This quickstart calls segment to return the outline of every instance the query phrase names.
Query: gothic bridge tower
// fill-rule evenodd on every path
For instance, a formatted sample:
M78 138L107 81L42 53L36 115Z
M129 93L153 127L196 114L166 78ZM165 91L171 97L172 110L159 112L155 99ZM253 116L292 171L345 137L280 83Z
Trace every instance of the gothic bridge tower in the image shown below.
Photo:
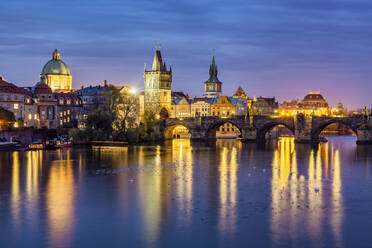
M152 68L149 72L144 67L144 100L145 110L149 110L153 111L158 114L163 118L168 117L171 110L171 93L172 75L172 71L171 66L168 71L165 61L163 61L160 50L156 50L155 53Z

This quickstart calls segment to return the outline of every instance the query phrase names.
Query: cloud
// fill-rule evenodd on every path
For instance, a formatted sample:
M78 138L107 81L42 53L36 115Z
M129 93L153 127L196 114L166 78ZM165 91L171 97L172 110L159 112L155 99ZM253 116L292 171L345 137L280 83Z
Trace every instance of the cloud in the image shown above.
M208 76L208 67L214 48L220 71L220 79L224 82L223 89L226 94L231 94L240 83L250 94L271 96L276 95L281 99L301 98L310 90L321 90L332 104L341 101L353 108L371 104L369 94L371 87L372 73L370 69L372 60L371 42L372 2L360 0L348 1L344 0L332 1L313 0L309 1L294 0L206 1L128 1L102 0L98 1L78 0L57 1L35 0L1 1L2 14L0 18L0 72L13 82L25 84L36 81L41 68L50 57L51 52L57 47L62 51L62 57L72 70L75 87L85 83L99 82L106 79L118 82L133 82L141 84L143 64L152 62L154 43L163 44L163 55L172 66L174 73L174 88L179 90L184 89L192 95L199 95L203 87L202 83ZM21 74L18 68L27 67ZM359 97L351 96L351 92Z

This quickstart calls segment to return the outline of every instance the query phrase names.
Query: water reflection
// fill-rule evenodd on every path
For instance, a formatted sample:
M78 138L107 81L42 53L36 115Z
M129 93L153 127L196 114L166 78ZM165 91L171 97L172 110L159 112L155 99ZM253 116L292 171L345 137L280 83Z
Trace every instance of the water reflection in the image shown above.
M19 156L19 152L14 152L13 155L12 171L11 196L11 202L12 222L16 230L19 226L21 224L20 221L20 208L21 204L20 187L20 167Z
M343 216L343 203L341 189L341 171L339 150L334 151L334 147L327 144L321 145L315 150L311 150L309 154L307 171L298 172L297 161L297 154L293 138L283 138L278 141L277 149L274 150L272 166L271 197L272 201L271 227L273 235L273 240L274 244L280 244L283 240L292 239L291 243L296 244L300 242L299 237L303 234L298 230L303 230L309 238L310 244L315 247L323 238L325 221L329 220L336 243L337 248L342 245L342 236L341 232ZM324 214L330 212L330 218ZM288 233L282 230L289 228ZM305 231L303 228L305 223L307 227ZM331 168L328 167L330 162Z
M70 243L74 225L75 223L74 218L75 198L73 166L73 162L70 158L70 152L69 150L64 154L59 154L59 160L52 161L50 167L46 199L49 240L51 247L68 247Z
M177 194L176 198L178 201L178 215L181 221L185 221L185 225L190 223L192 212L192 206L193 184L193 163L192 150L189 139L176 139L172 141L172 157L173 165L175 169L174 177L177 190Z
M222 144L217 144L217 146L220 146L220 162L218 170L219 170L219 196L220 200L218 225L221 233L225 235L226 231L233 231L236 226L237 213L236 209L237 191L237 172L238 168L237 161L237 149L234 145L230 149ZM219 141L222 142L223 140Z
M118 242L140 247L185 247L196 246L231 247L240 247L248 243L256 247L279 246L317 247L322 246L342 247L354 238L346 228L356 228L355 224L370 218L369 212L365 210L358 221L351 221L356 215L348 215L349 203L357 210L359 205L351 202L355 194L362 199L370 199L369 189L372 180L368 176L368 169L371 159L371 148L352 145L344 140L326 143L313 148L307 145L295 144L293 138L282 138L267 149L257 149L256 144L244 144L235 140L220 140L207 146L200 144L195 145L188 140L173 140L165 145L137 146L126 148L73 149L69 150L26 152L0 153L0 208L0 229L7 233L0 236L0 243L9 244L10 239L16 240L8 246L19 247L27 245L39 247L47 245L53 247L117 246ZM27 233L25 241L14 239ZM105 173L96 173L103 168Z
M151 171L150 172L146 171L140 174L138 179L139 181L139 188L141 197L141 203L140 205L142 208L145 233L144 232L145 238L150 246L156 244L160 230L161 212L162 208L161 189L161 176L162 178L160 151L160 146L156 146L154 157L152 164L147 164L147 165ZM143 146L140 150L144 149Z

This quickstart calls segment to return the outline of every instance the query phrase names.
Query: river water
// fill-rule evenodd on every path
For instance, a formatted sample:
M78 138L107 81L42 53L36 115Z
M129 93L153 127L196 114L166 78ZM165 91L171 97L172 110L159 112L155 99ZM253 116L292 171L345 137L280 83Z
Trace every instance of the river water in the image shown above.
M52 151L0 152L0 247L311 247L372 247L372 169L372 147L355 145L355 137L331 137L328 142L312 148L308 145L295 144L292 138L283 138L264 147L258 147L254 144L244 144L236 140L222 140L209 144L194 144L187 140L174 140L160 146L137 146L125 148L78 148Z

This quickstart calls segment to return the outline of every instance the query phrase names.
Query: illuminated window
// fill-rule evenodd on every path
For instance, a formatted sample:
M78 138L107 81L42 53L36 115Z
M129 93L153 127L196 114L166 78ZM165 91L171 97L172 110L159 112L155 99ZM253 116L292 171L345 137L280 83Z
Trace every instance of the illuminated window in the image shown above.
M32 117L32 114L29 114L28 116L28 120L29 118L31 121Z
M60 125L63 125L63 121L61 119L60 121Z
M69 116L70 114L70 110L68 108L67 113Z
M37 114L34 114L34 118L36 121L37 117Z
M18 103L15 103L14 105L14 109L18 109L19 107Z
M61 111L60 113L60 117L63 117L63 113Z

